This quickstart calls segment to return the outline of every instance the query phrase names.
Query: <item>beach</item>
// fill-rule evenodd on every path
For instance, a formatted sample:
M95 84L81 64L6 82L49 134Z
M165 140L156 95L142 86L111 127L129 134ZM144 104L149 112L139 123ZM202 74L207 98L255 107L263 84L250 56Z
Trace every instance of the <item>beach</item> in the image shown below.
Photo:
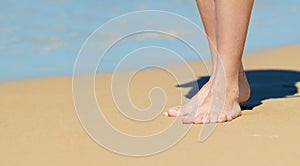
M202 125L194 125L182 140L168 150L157 154L144 157L132 157L111 152L97 144L84 130L77 116L73 101L72 90L72 77L46 77L0 83L0 130L1 134L0 141L0 165L50 165L132 165L226 165L266 165L279 166L284 165L295 166L300 164L300 147L299 143L300 137L300 92L300 45L277 48L256 52L244 57L243 61L252 90L252 96L249 102L242 105L242 116L228 123L218 124L212 135L205 142L199 142L199 135ZM167 96L164 110L168 108L179 104L182 96L180 88L184 95L192 96L195 91L186 83L198 81L186 79L178 83L167 71L156 69L147 69L136 74L129 88L132 101L138 108L146 108L150 103L148 94L152 87L161 87ZM173 119L163 116L163 111L154 119L148 122L139 122L128 119L117 111L117 107L113 101L110 89L111 73L101 73L96 76L95 83L96 97L103 113L113 126L123 132L130 134L143 136L159 132L172 123ZM199 81L209 74L202 61L188 63ZM177 64L173 66L175 73L184 75L182 71L182 64ZM181 88L176 85L181 84Z

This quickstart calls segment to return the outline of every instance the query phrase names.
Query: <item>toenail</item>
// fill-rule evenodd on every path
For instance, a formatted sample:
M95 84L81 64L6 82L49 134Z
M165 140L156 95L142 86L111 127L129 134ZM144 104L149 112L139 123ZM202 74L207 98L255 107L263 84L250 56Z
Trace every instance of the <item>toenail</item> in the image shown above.
M168 113L166 112L164 112L164 116L168 116Z

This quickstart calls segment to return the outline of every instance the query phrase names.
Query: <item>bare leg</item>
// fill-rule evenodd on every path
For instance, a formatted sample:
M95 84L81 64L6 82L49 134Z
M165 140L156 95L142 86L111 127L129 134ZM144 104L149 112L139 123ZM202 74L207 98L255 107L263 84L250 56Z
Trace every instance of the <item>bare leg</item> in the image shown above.
M205 29L209 44L210 50L213 69L214 72L216 57L217 59L216 44L217 46L216 39L216 31L215 26L216 22L215 9L215 4L214 0L196 0L197 4L202 20ZM199 91L190 101L182 106L172 107L174 108L169 109L166 113L167 116L175 116L184 115L193 111L197 110L198 105L204 98L208 93L209 88L211 84L211 83L210 79Z
M215 72L216 68L217 54L216 50L217 46L216 29L217 20L216 13L216 5L214 0L196 0L197 4L203 23L208 38L211 54L211 58L213 66L213 73ZM198 105L201 103L208 93L212 82L211 78L192 99L186 104L182 106L174 107L168 110L166 114L166 115L170 116L174 116L183 115L189 113L189 112L197 110ZM248 100L250 95L250 90L248 82L244 74L243 67L241 63L240 67L239 78L239 87L240 91L239 96L239 101L240 103L244 102Z
M220 55L220 59L223 63L225 72L228 76L234 76L238 77L239 70L241 66L241 60L244 48L245 41L247 33L250 16L251 11L253 4L253 0L215 0L216 4L217 33L217 48Z
M216 48L217 50L216 33L216 24L215 5L215 1L213 0L196 0L198 8L201 18L203 24L205 29L206 34L208 38L209 45L211 54L211 58L213 67L213 72L215 69L215 67L217 55Z
M197 110L197 113L190 114L183 117L183 123L212 123L229 121L241 115L241 110L239 104L239 73L241 66L241 60L244 48L245 41L247 33L250 16L253 4L253 0L215 0L217 25L216 28L216 34L218 54L216 62L216 68L212 76L212 84L208 93L208 94L201 103Z

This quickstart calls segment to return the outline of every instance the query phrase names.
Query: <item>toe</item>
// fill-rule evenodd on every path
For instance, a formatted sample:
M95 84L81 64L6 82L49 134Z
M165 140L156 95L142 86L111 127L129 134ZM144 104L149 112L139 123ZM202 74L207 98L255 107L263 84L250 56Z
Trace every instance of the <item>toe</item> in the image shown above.
M227 115L223 113L221 113L218 119L218 122L221 123L226 122L227 118Z
M233 121L233 118L231 114L229 112L227 115L227 122L231 121L232 119Z
M210 123L214 123L218 122L219 113L212 113L209 115L210 119Z
M241 111L236 112L232 117L234 118L234 119L240 116L241 116Z
M206 115L204 115L202 120L203 124L207 124L210 123L210 117L207 113Z
M203 115L201 114L199 115L195 118L193 123L196 124L202 124L203 122Z
M179 106L175 106L177 107L174 107L170 109L168 109L168 111L164 114L170 117L174 117L179 116L180 112L180 108L182 107Z
M182 123L185 124L190 124L194 123L195 118L192 116L183 116L182 119Z

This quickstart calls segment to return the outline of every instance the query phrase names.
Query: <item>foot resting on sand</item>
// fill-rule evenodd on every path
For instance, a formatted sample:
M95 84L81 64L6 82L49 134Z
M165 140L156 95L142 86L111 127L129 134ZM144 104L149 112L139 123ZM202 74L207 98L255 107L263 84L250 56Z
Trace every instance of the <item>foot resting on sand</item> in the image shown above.
M210 123L230 121L235 118L241 115L241 110L239 104L245 102L249 99L250 95L250 88L246 77L244 72L240 71L238 78L226 78L226 87L222 87L218 86L223 80L217 78L213 79L214 75L200 90L189 102L181 106L177 106L170 109L166 112L166 116L174 117L179 116L183 116L183 123Z
M243 69L242 58L252 9L254 1L252 0L243 1L233 0L217 0L213 1L197 0L197 4L207 37L213 65L213 73L207 84L203 86L201 90L187 103L182 106L175 107L168 110L165 114L168 116L174 116L183 115L182 119L183 123L211 123L231 121L233 119L241 115L241 109L239 104L248 100L250 96L250 88Z

